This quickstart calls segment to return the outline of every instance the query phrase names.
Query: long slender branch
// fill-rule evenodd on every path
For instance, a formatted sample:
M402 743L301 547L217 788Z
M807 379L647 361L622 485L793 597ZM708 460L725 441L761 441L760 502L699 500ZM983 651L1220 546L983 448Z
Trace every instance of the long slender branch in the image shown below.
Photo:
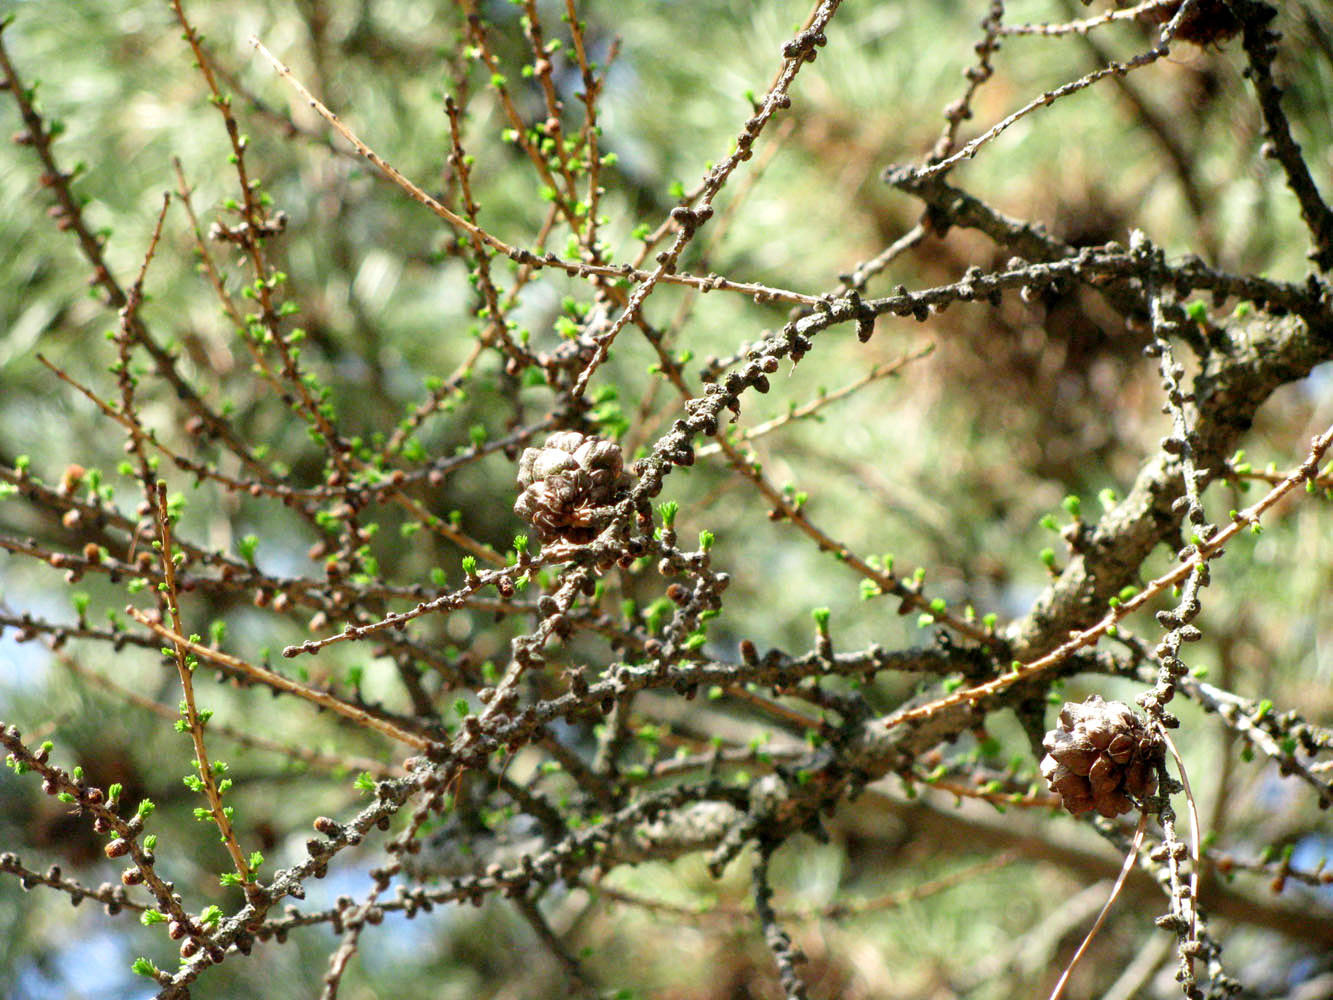
M1143 607L1159 594L1181 582L1196 568L1221 555L1226 545L1242 531L1260 522L1263 515L1277 502L1317 474L1318 462L1333 443L1333 426L1314 440L1307 458L1255 504L1235 514L1231 523L1211 538L1196 543L1196 550L1188 559L1149 583L1137 595L1116 605L1092 625L1071 633L1069 638L1044 655L1025 663L1016 663L1011 672L984 683L965 688L922 705L903 709L891 714L884 724L892 726L928 718L946 709L966 704L974 704L1055 667L1078 650L1093 645L1125 618Z
M251 39L255 48L270 61L277 73L362 155L411 198L454 227L461 230L497 252L521 264L537 267L553 267L575 276L621 279L642 283L662 281L711 291L722 290L779 301L811 305L818 301L818 297L752 283L736 282L717 276L698 276L645 270L626 265L611 265L565 260L551 253L539 256L504 241L450 209L428 194L385 160L363 141L334 113L305 88L286 65L280 61L257 39Z
M182 687L185 721L193 743L199 779L208 802L209 811L244 886L248 888L252 880L252 873L236 837L228 811L223 807L220 788L204 742L204 725L195 697L193 681L193 665L181 643L172 639L175 663ZM174 634L179 636L184 634L179 605L179 597L176 585L170 514L167 503L166 483L158 482L154 497L156 510L160 552L164 576L164 602L171 619Z
M326 692L315 689L258 665L250 663L187 638L178 630L169 629L132 605L124 609L129 616L181 650L223 667L238 675L281 691L293 694L397 741L422 751L432 744L426 737L406 730L392 722L379 717Z

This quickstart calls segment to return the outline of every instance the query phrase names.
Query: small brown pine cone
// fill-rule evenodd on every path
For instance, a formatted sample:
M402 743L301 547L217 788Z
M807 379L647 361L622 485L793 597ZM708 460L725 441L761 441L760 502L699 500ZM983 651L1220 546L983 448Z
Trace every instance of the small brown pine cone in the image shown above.
M1197 0L1191 9L1183 18L1175 36L1179 39L1200 46L1224 42L1240 32L1241 27L1225 0ZM1159 24L1165 24L1171 21L1180 10L1181 3L1175 2L1143 11L1139 17L1147 21Z
M585 543L595 537L598 532L590 517L592 510L613 504L629 485L629 477L624 473L621 449L613 442L572 431L562 431L551 435L541 448L526 448L520 457L517 483L521 492L514 506L514 512L532 524L543 543L560 539Z
M1041 761L1041 772L1053 791L1060 795L1064 807L1074 814L1095 810L1108 819L1133 810L1132 797L1142 799L1156 791L1155 767L1162 761L1163 748L1138 714L1121 702L1107 702L1095 694L1082 703L1065 703L1059 715L1059 725L1047 733L1042 743L1048 754Z

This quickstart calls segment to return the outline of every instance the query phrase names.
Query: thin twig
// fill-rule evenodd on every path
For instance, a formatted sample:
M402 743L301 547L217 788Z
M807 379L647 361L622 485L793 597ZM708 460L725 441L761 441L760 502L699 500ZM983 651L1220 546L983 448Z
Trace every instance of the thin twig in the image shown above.
M1142 842L1147 818L1147 811L1141 812L1133 837L1131 846L1109 896L1094 924L1066 966L1050 995L1049 1000L1058 1000L1062 994L1068 978L1086 950L1099 931L1106 917L1119 894L1137 858L1137 852Z
M565 260L550 253L540 256L509 244L457 214L429 195L376 153L298 81L287 66L281 62L255 37L250 43L269 60L278 74L287 82L366 159L374 165L411 198L451 225L475 237L492 249L522 264L560 269L572 275L583 277L597 276L643 283L659 281L710 290L725 290L751 296L759 295L771 300L814 305L818 297L752 283L736 282L716 276L704 276L643 270L626 265L617 266Z
M732 436L733 442L738 444L753 441L790 423L812 416L828 405L852 394L872 382L898 374L909 364L927 357L934 351L935 345L930 343L898 359L874 365L861 377L833 391L823 393L814 399L785 413L780 416L745 429ZM700 446L696 451L696 456L702 458L719 452L723 449L719 443Z
M1120 621L1143 607L1160 593L1182 581L1197 567L1222 554L1226 544L1246 528L1259 523L1262 515L1297 486L1316 474L1318 462L1333 443L1333 425L1313 441L1308 457L1257 503L1235 514L1231 523L1207 540L1201 540L1190 558L1148 584L1137 595L1117 605L1092 626L1072 632L1069 639L1038 659L1025 663L1016 663L1011 672L978 685L962 689L928 703L894 712L885 722L890 726L930 717L952 706L976 702L1057 666L1078 649L1094 644Z
M125 610L130 617L186 652L230 670L237 675L282 691L293 694L352 721L419 750L425 750L432 742L421 735L405 730L396 724L349 703L329 693L315 689L256 664L252 664L194 641L152 619L138 608L127 606Z
M769 862L775 845L760 845L752 874L752 881L755 913L759 921L765 941L773 955L787 1000L807 1000L808 995L806 987L796 970L796 965L806 960L779 925L777 916L771 905L772 890L768 878Z
M1008 36L1027 35L1036 35L1052 37L1074 34L1085 35L1092 30L1117 21L1134 19L1143 13L1179 2L1179 0L1146 0L1132 7L1122 8L1113 8L1095 17L1062 23L1035 23L1002 26L999 30L999 34Z
M1159 725L1157 729L1176 763L1184 789L1190 819L1192 860L1190 896L1191 907L1190 918L1189 944L1194 943L1197 939L1197 918L1199 902L1199 875L1201 851L1200 844L1200 826L1195 798L1192 791L1184 763L1167 729Z

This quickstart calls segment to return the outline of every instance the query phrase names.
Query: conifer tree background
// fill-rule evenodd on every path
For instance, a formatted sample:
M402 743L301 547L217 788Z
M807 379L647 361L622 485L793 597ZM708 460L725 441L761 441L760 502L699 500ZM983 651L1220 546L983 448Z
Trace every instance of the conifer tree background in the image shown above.
M1333 19L1322 4L1216 0L691 4L381 0L45 2L10 4L0 44L0 390L0 984L2 997L1006 997L1050 994L1106 902L1127 851L1134 869L1064 989L1069 997L1323 997L1333 989L1333 600L1333 209Z

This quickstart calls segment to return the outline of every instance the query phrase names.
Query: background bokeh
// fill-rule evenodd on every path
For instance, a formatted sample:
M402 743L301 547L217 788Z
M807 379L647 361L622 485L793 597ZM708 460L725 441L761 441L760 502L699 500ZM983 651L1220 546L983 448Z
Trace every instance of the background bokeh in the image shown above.
M742 423L754 427L929 345L931 352L753 443L771 480L807 494L810 517L854 550L925 568L932 594L1008 619L1023 613L1051 578L1038 553L1061 540L1038 522L1074 494L1095 517L1099 490L1123 492L1169 426L1145 341L1087 289L880 323L868 345L839 327L765 398L748 395ZM308 333L303 359L329 390L343 430L373 443L469 356L478 326L478 299L454 235L350 153L249 47L256 35L380 154L428 190L450 190L444 93L469 92L464 136L483 225L513 245L532 245L547 211L530 164L514 149L482 68L467 63L458 10L423 0L195 1L186 8L214 55L251 146L247 161L289 223L271 251ZM929 793L913 804L890 786L835 818L829 844L803 841L775 859L780 906L811 911L838 901L900 896L864 915L795 922L813 996L1002 998L1046 987L1104 900L1111 849L1072 820ZM1140 227L1171 256L1192 252L1229 271L1302 279L1308 237L1276 166L1259 155L1261 125L1235 45L1188 47L1123 81L1105 81L1022 121L952 177L996 207L1080 246L1121 240ZM884 168L926 156L963 84L985 3L846 4L781 116L728 187L680 269L817 293L914 227L922 206L880 181ZM48 117L64 124L58 155L84 167L77 189L121 279L133 280L177 160L205 231L237 189L223 129L167 4L47 0L10 4L4 44ZM611 62L601 105L606 252L621 262L731 144L808 11L801 3L627 2L581 8L593 58ZM129 514L139 501L133 480L116 476L124 434L37 358L112 397L115 315L100 302L72 240L54 226L31 149L0 145L0 462L57 483L70 464L97 470ZM0 717L56 744L64 762L153 797L182 891L226 905L215 838L191 819L188 743L131 695L175 709L177 681L154 651L73 640L56 652L10 628L0 634ZM1189 662L1222 686L1333 723L1333 540L1326 501L1284 503L1261 536L1243 538L1216 567ZM638 997L777 997L771 961L748 916L744 865L715 881L693 857L613 873L606 884L640 904L557 893L544 906L602 981ZM764 500L715 456L669 479L682 537L715 532L715 559L734 579L709 642L730 657L739 638L794 651L810 645L812 608L828 606L840 648L928 644L932 632L862 593L855 575L769 513ZM549 996L564 989L559 969L503 900L376 927L346 975L343 997ZM281 400L264 388L199 268L186 215L175 203L148 276L144 321L180 350L180 370L296 483L316 480L323 457ZM169 966L173 949L160 931L0 879L0 995L17 1000L152 995L129 965L141 953ZM1294 864L1312 870L1333 843L1327 814L1211 719L1183 705L1182 746L1207 829L1237 858L1290 849ZM242 836L278 865L299 853L312 816L356 809L355 766L307 762L241 745L228 749ZM1256 996L1280 996L1333 967L1318 940L1274 931L1263 907L1306 908L1314 922L1333 920L1331 892L1242 872L1224 884L1259 909L1223 921L1229 967ZM179 533L232 554L253 534L258 564L277 576L317 575L307 524L273 501L230 493L169 470L170 487L186 500ZM1041 92L1149 44L1149 29L1130 23L1082 37L1006 37L974 105L977 132ZM1321 3L1283 5L1285 102L1318 183L1333 187L1333 20ZM27 779L0 777L0 844L37 868L56 861L90 885L117 877L91 832ZM644 310L689 370L783 325L786 307L661 286ZM628 330L594 383L601 426L632 451L651 444L681 413L650 348ZM512 380L489 351L462 392L415 434L422 455L437 457L542 414L550 392ZM220 723L342 759L394 760L381 742L268 694L210 683L205 697ZM1071 996L1100 996L1148 955L1142 996L1173 995L1168 937L1152 929L1152 895L1127 895L1071 986ZM312 997L336 938L315 928L209 972L195 997ZM0 553L0 610L59 622L119 615L127 588L93 576L73 583L41 561ZM1288 469L1333 417L1333 375L1327 367L1276 394L1245 437L1248 461ZM495 452L419 498L503 553L514 534L512 460ZM259 661L310 635L308 617L232 597L196 595L188 608L201 633L220 620L230 645ZM957 230L925 241L870 281L870 295L940 283L1005 260L981 235ZM427 581L437 565L456 576L460 553L426 533L403 536L404 513L386 506L373 547L381 574L396 585ZM475 610L420 624L420 635L475 664L502 659L524 623ZM586 284L548 271L525 288L513 317L543 350L592 297ZM408 709L392 668L353 643L302 664L312 678ZM525 116L542 113L515 4L481 5ZM1036 775L1021 729L1002 713L981 738L945 749ZM690 737L729 732L737 713L704 700L650 706ZM0 504L0 534L65 547L67 527L12 498ZM196 447L167 386L144 377L142 418L180 449ZM364 890L367 849L311 886L311 908ZM1006 4L1005 23L1063 20L1102 9L1037 1ZM1133 697L1138 685L1097 677L1071 679L1058 695ZM881 675L872 694L886 707L915 692L915 678ZM1215 520L1245 502L1235 485L1215 485L1206 498ZM1008 852L1008 838L1045 838L1050 858ZM576 115L577 73L558 57L556 77ZM562 4L539 4L549 38L562 37ZM223 244L211 245L235 288L246 278ZM20 129L14 103L0 93L0 130ZM620 595L648 603L658 598L649 581ZM1187 158L1174 168L1155 119ZM1163 549L1143 569L1147 579L1171 564Z

